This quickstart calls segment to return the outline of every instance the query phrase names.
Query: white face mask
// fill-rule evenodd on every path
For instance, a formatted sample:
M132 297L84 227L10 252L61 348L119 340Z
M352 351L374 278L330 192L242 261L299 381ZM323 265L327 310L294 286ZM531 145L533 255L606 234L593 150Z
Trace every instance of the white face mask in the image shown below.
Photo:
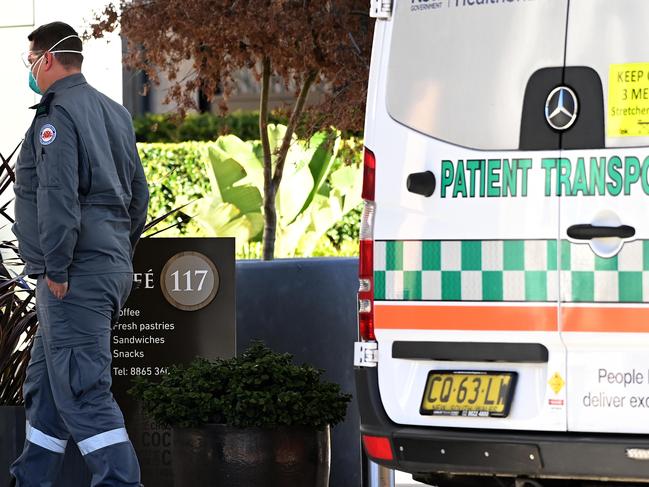
M61 53L75 53L83 55L81 51L73 50L59 50L51 51L62 42L70 38L76 37L82 40L80 36L76 35L70 35L65 37L58 41L48 49L42 53L38 60L33 63L30 68L30 87L38 94L43 94L37 84L37 78L41 68L42 64L38 67L35 75L33 72L34 67L38 64L44 59L44 55L48 52L52 54ZM31 79L31 78L33 78L33 83Z

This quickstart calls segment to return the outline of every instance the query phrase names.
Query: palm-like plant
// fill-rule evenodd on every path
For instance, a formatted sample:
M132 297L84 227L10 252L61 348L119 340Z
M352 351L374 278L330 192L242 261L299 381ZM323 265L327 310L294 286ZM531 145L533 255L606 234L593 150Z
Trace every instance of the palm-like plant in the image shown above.
M1 282L0 287L0 348L0 405L22 405L22 385L24 381L34 334L37 328L37 319L34 304L34 289L21 278L11 278L3 263L0 267Z
M23 265L14 240L1 240L0 246L0 405L20 405L22 401L22 388L30 355L31 346L36 329L37 319L34 305L35 289L21 275L12 275L11 268ZM14 165L11 161L20 145L19 143L12 153L6 158L0 154L1 163L0 170L0 199L15 181ZM5 202L0 208L0 214L7 222L0 230L14 222L7 210L13 199L4 197Z

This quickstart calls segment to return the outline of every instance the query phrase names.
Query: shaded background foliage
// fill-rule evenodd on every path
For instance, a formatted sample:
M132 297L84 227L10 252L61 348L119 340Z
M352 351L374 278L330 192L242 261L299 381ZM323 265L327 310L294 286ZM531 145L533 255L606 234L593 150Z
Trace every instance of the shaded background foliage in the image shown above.
M259 128L263 159L263 259L274 258L278 219L276 201L288 153L298 126L307 119L307 139L319 129L331 126L344 130L359 130L363 123L373 24L369 18L366 0L187 0L181 3L174 0L121 0L118 5L110 4L95 20L91 35L98 37L119 27L128 42L126 64L133 68L143 70L154 83L159 83L159 73L164 73L171 84L165 101L176 101L182 114L188 108L196 108L196 94L199 90L210 102L219 91L223 94L222 109L226 110L228 98L236 88L236 73L242 70L252 70L261 82ZM286 87L295 89L296 97L290 108L290 114L281 144L271 144L269 105L269 85L271 77L282 80ZM324 86L321 98L310 106L306 103L312 86ZM179 78L181 66L187 62L191 63L193 71Z
M233 134L244 140L259 140L259 111L238 111L233 113L217 115L210 113L190 113L183 117L176 113L169 113L161 114L153 113L134 117L133 121L136 135L137 142L146 142L151 143L160 142L213 141L222 135ZM287 125L288 117L279 111L274 111L269 113L269 123ZM309 132L306 119L296 127L296 134L301 138L306 138ZM343 139L362 138L362 131L356 130L350 131L342 131ZM347 162L351 163L356 156L348 154Z
M238 127L234 132L239 138L253 142L257 139L251 129L256 113L240 112L224 118L210 114L190 115L184 118L173 115L150 115L135 118L136 136L141 140L160 140L160 143L138 143L139 152L150 183L151 197L149 208L149 220L191 202L195 202L168 217L151 229L152 233L171 227L165 231L164 236L211 236L216 235L198 222L202 198L209 198L212 192L210 180L212 170L203 150L215 143L209 138L214 133L204 128L221 126ZM329 229L315 247L307 253L299 248L291 255L313 256L356 256L358 251L358 236L360 209L354 209ZM330 174L335 174L341 167L348 166L361 171L363 138L343 133ZM238 246L237 258L260 258L262 249L258 238ZM179 139L188 141L180 143L162 143ZM327 185L333 184L328 176ZM206 142L194 142L203 138ZM290 190L291 181L287 181Z
M210 113L191 113L183 118L174 113L162 114L151 114L135 117L133 121L136 135L137 142L146 142L150 143L159 142L215 141L220 135L233 134L244 140L253 140L259 138L259 112L253 111L241 111L235 113L216 116ZM271 112L269 120L273 123L287 123L287 117L277 112Z

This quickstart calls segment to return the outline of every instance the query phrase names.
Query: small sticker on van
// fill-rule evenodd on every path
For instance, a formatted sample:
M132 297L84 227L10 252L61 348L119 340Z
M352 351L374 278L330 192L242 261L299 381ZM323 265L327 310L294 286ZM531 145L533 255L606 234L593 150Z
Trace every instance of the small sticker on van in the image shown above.
M609 77L607 131L609 137L644 136L649 136L649 63L629 63L625 64L610 64Z
M562 377L558 372L555 372L552 376L548 382L552 390L555 394L559 394L563 388L565 384L565 382Z

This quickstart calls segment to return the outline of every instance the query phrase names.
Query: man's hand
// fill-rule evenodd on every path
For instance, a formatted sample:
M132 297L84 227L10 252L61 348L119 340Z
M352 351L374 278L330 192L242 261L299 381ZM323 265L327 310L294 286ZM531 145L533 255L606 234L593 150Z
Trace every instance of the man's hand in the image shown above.
M46 277L46 281L49 289L55 297L62 300L67 293L68 289L68 282L62 283L57 283L49 279L49 277Z

